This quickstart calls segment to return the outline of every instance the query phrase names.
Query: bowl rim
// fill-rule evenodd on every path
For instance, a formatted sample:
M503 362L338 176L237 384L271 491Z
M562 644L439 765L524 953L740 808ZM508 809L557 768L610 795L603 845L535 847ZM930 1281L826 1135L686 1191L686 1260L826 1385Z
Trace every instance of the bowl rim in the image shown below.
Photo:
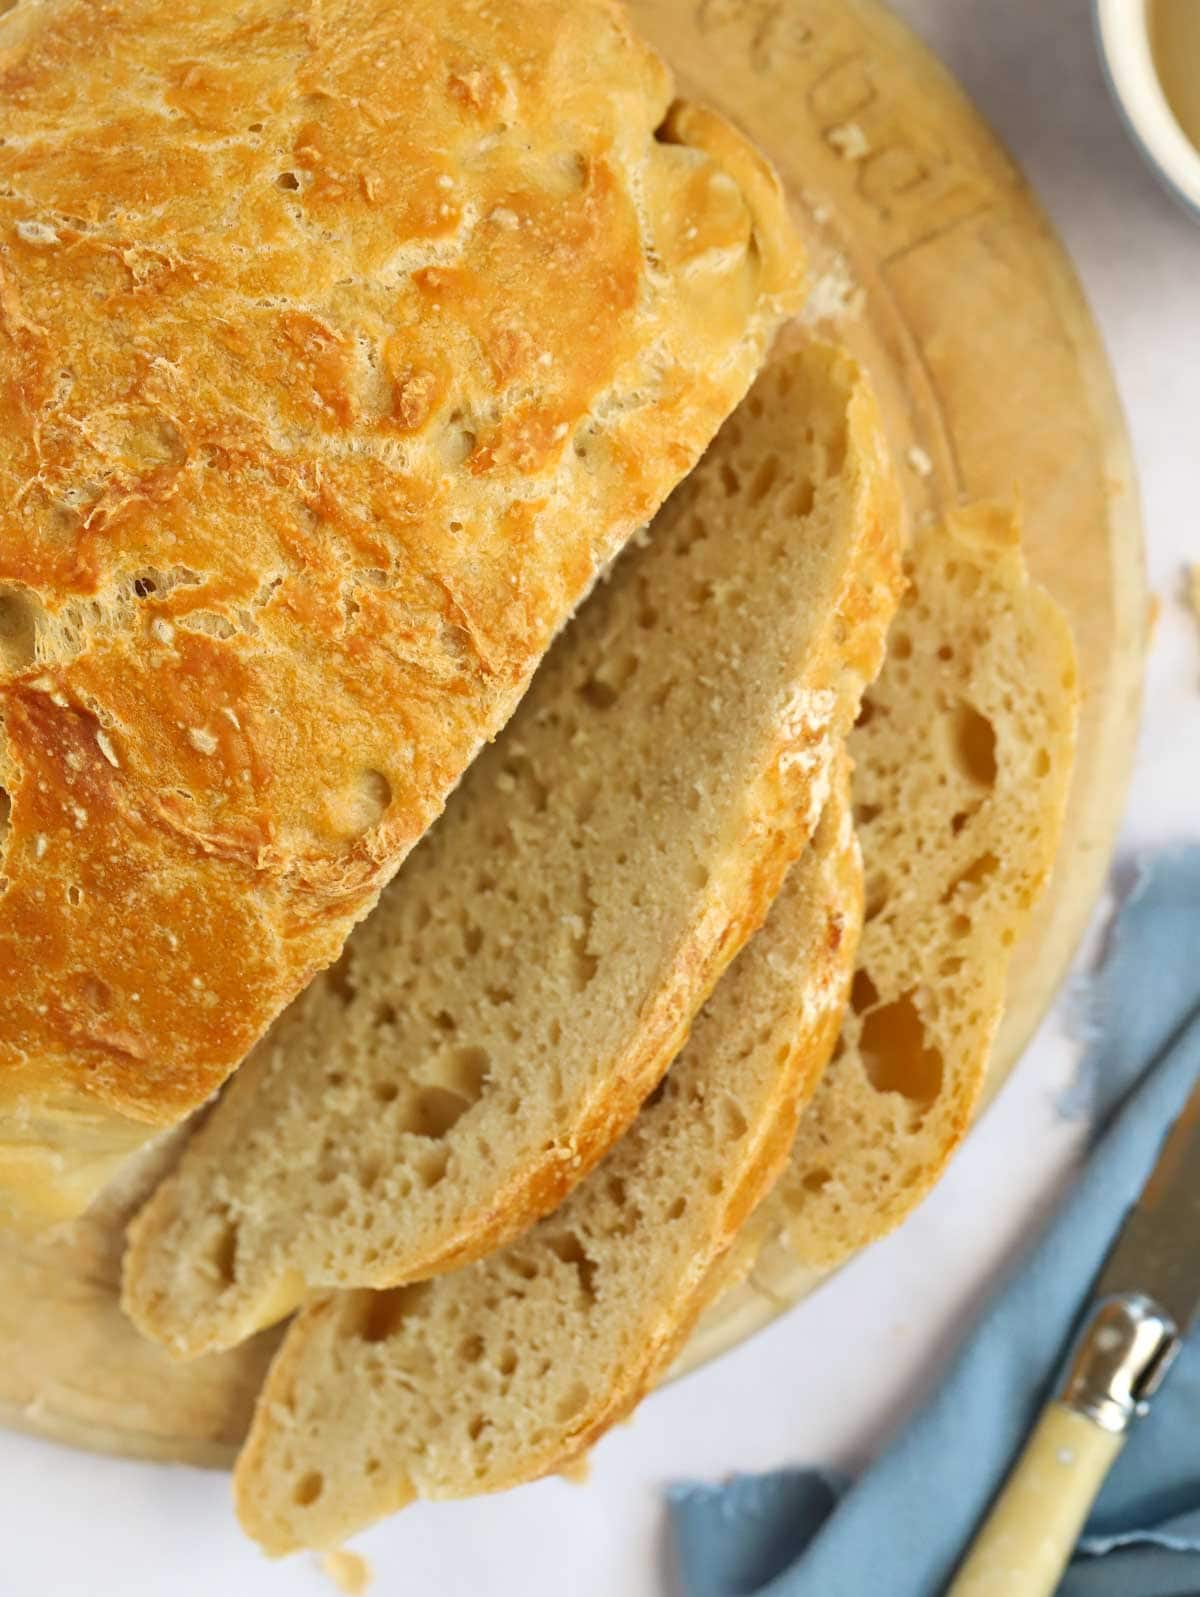
M1167 98L1154 63L1150 36L1148 0L1093 0L1093 15L1098 46L1108 84L1131 138L1150 167L1179 202L1200 220L1200 151L1183 131Z

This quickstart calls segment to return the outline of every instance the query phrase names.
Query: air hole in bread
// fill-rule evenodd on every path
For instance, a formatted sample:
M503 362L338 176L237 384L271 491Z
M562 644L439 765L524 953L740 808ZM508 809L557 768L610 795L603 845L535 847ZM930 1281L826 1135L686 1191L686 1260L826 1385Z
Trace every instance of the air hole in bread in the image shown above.
M514 1374L518 1367L519 1360L516 1351L511 1347L506 1347L502 1351L497 1364L498 1371L501 1376L508 1377Z
M455 466L463 464L470 456L475 448L477 440L475 432L464 424L462 411L456 411L451 414L442 433L441 448L443 457L448 465Z
M323 1475L316 1471L308 1471L297 1483L293 1492L294 1502L301 1507L308 1507L315 1503L323 1492L325 1483Z
M482 1359L485 1349L484 1339L475 1332L463 1339L458 1348L458 1356L465 1364L476 1364Z
M0 662L7 673L15 674L28 669L35 662L40 607L30 594L19 588L0 588Z
M746 1134L748 1123L744 1114L739 1105L732 1098L725 1098L722 1103L722 1117L724 1134L731 1141L737 1142Z
M879 1001L879 993L868 972L860 968L855 972L851 990L851 1005L856 1014L861 1014L877 1005Z
M987 851L974 860L952 883L943 895L943 902L948 902L959 889L966 888L978 892L999 867L999 860L993 852Z
M560 1423L564 1423L583 1410L588 1400L588 1388L581 1382L575 1382L558 1402L555 1411L556 1418Z
M276 186L286 191L297 191L300 187L300 181L296 173L292 171L285 171L276 176Z
M12 801L9 792L0 786L0 852L4 848L11 826Z
M887 907L891 893L891 884L887 877L880 873L875 873L868 879L865 891L864 922L874 921Z
M916 1105L927 1106L936 1099L942 1084L945 1064L937 1047L927 1046L925 1031L911 994L905 994L893 1002L868 1013L863 1023L859 1046L864 1068L873 1086L880 1092L897 1093Z
M77 908L81 906L84 898L84 893L82 888L77 884L71 883L66 890L66 896L68 904L73 908Z
M357 1332L358 1338L365 1343L381 1343L393 1337L408 1318L418 1311L431 1290L431 1284L426 1281L373 1293L367 1297Z
M590 1258L578 1236L573 1232L567 1232L557 1236L549 1237L546 1244L561 1262L572 1267L576 1272L580 1289L586 1301L596 1302L595 1279L597 1266Z
M491 1063L491 1057L485 1048L474 1046L464 1046L453 1051L443 1068L442 1084L449 1087L469 1103L477 1102L484 1089Z
M335 963L325 971L323 978L326 989L345 1005L349 1005L357 995L358 988L351 975L352 950L348 947Z
M209 1248L207 1258L214 1275L222 1287L229 1287L235 1282L238 1244L238 1226L228 1215L216 1217L218 1221L217 1229Z
M867 825L878 817L882 810L882 806L874 804L864 803L854 806L854 819L857 826L862 827Z
M768 455L763 461L755 475L749 491L749 503L755 506L764 500L778 479L780 471L780 461L777 455Z
M417 1098L414 1130L416 1134L437 1140L446 1136L471 1106L471 1102L459 1093L441 1086L433 1085L422 1088Z
M799 519L806 518L812 514L815 504L815 486L811 479L803 476L792 490L786 509L787 513Z
M990 721L969 703L961 700L954 715L952 731L952 752L962 773L976 785L989 788L994 785L997 773L995 731Z
M417 1178L426 1190L430 1190L445 1178L449 1164L449 1152L440 1142L433 1146L418 1152L413 1156L412 1165Z
M869 725L876 713L876 708L869 695L863 697L855 724L860 729Z
M229 619L215 612L204 610L197 610L178 618L178 624L187 630L227 641L237 633L238 629Z
M392 789L387 777L378 770L368 769L358 773L355 777L330 805L333 822L338 833L347 838L358 838L379 824L392 802Z
M729 497L733 497L739 493L741 484L736 470L726 461L720 468L720 478L725 494Z
M592 677L579 688L579 694L589 705L599 710L609 709L617 700L620 691L611 684L597 677Z
M906 632L896 632L888 638L888 651L890 656L897 660L907 660L912 657L913 647L911 638Z
M599 967L599 958L587 948L587 944L593 914L591 882L587 874L582 873L580 887L581 913L567 918L572 932L570 947L572 964L571 973L575 991L583 993L596 977Z
M1051 770L1051 761L1048 751L1044 748L1040 748L1035 755L1033 763L1033 770L1036 778L1043 779L1049 775Z
M687 1208L687 1197L679 1196L671 1203L666 1212L666 1219L675 1220L682 1218Z

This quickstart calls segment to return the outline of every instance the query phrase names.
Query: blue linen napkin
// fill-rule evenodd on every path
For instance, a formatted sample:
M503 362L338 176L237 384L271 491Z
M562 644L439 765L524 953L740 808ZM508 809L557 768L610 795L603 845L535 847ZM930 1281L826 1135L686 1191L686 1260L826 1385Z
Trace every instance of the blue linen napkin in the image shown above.
M1200 848L1162 854L1150 863L1120 915L1111 951L1094 992L1094 1037L1084 1063L1101 1130L1064 1204L1034 1247L995 1294L932 1400L853 1486L817 1470L787 1470L713 1486L688 1484L671 1489L670 1506L685 1597L939 1597L1051 1390L1099 1267L1155 1160L1163 1136L1200 1074ZM1200 1330L1173 1367L1149 1417L1137 1425L1099 1499L1058 1597L1200 1597Z

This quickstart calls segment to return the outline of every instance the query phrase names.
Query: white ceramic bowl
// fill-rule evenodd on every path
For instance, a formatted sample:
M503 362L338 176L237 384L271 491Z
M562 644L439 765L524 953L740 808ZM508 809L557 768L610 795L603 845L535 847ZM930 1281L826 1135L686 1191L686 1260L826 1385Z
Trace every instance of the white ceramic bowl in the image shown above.
M1094 0L1094 11L1099 48L1111 89L1136 146L1169 192L1195 216L1200 219L1200 152L1181 129L1166 97L1155 66L1151 44L1148 0Z

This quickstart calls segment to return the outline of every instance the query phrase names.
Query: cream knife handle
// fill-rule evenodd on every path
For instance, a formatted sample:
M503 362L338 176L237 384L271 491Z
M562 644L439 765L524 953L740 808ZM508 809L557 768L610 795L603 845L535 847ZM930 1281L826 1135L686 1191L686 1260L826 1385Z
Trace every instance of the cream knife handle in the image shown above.
M1080 1337L1059 1395L1047 1406L945 1597L1051 1597L1070 1558L1091 1507L1123 1445L1130 1425L1160 1382L1180 1344L1176 1324L1156 1303L1138 1293L1109 1296L1095 1306Z
M1125 1433L1107 1431L1093 1419L1057 1400L1048 1405L948 1592L949 1597L1053 1597L1101 1486L1124 1443Z

